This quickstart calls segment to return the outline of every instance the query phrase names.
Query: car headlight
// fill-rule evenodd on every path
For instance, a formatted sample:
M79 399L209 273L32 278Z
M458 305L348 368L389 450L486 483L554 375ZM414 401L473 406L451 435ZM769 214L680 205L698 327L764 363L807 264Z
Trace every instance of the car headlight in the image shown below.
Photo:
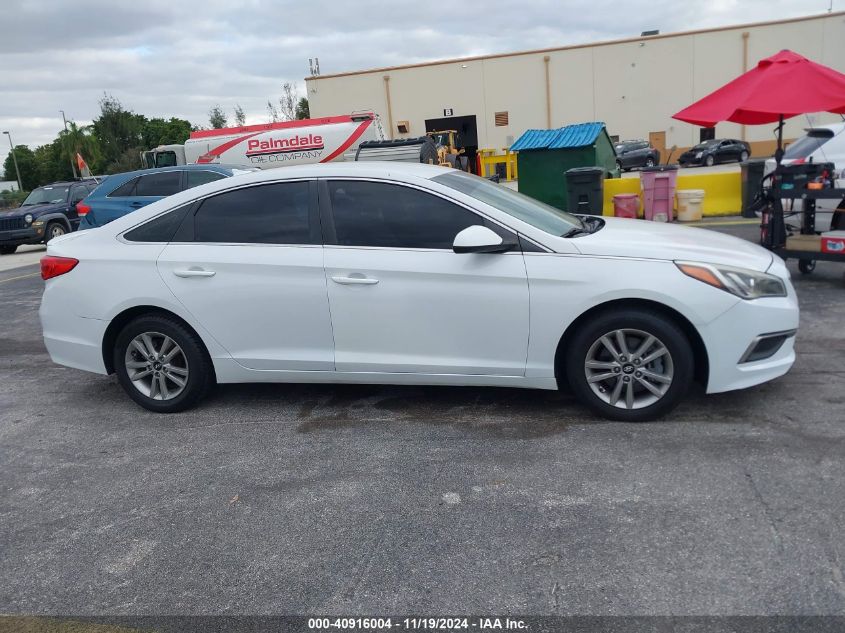
M33 218L32 214L26 214L24 217L24 219L27 224L31 224L33 220Z
M695 154L695 158L701 158L703 154L703 152L698 152Z
M780 297L787 296L786 287L782 279L774 275L770 274L736 267L693 262L675 261L676 266L686 275L732 294L743 299L755 299L765 297Z

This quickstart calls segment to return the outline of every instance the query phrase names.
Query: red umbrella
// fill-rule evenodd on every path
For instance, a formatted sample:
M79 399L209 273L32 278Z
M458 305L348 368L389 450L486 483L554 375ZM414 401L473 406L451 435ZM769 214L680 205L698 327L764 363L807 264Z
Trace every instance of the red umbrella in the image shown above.
M828 67L813 62L789 50L784 50L759 62L757 66L705 97L675 114L673 118L705 127L712 127L722 120L743 124L762 124L778 121L778 147L781 154L783 119L806 113L826 111L845 115L845 75Z

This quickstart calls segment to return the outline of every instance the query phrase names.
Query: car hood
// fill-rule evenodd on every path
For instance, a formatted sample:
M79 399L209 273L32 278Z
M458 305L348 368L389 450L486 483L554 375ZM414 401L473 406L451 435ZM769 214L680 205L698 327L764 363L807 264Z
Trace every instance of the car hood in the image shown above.
M574 238L568 241L585 255L671 260L685 260L736 266L759 271L766 271L772 263L772 254L763 248L742 239L700 228L667 223L617 218L604 218L606 226L595 233Z
M20 207L0 212L0 218L9 218L22 217L28 214L37 215L63 209L64 205L60 203L46 203L44 204L32 205L24 207Z

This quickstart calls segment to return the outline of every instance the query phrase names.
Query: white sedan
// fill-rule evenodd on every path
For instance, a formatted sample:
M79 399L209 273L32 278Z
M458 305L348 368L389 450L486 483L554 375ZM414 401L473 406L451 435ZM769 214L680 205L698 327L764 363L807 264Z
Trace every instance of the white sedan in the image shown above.
M392 163L342 163L269 170L222 180L177 194L97 229L51 240L41 268L46 285L40 312L46 346L55 363L102 374L115 373L132 400L158 413L181 411L196 404L215 383L259 382L433 384L555 389L564 384L600 416L627 421L649 420L671 411L696 379L712 394L747 387L784 375L794 362L793 343L800 313L785 263L757 245L705 230L644 221L569 215L476 176L435 166Z

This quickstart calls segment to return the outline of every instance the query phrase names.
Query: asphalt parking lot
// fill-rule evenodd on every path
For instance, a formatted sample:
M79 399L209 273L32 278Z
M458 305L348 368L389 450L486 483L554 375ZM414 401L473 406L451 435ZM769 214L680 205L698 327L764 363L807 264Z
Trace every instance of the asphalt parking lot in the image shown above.
M811 277L800 277L790 262L803 309L794 370L778 381L744 391L712 396L695 393L668 420L646 424L610 423L590 416L566 394L505 389L270 385L223 386L197 410L168 417L145 412L125 397L115 379L53 366L44 350L37 314L42 284L32 265L0 273L0 612L52 614L310 614L447 613L720 615L725 614L845 614L845 330L845 268L821 262ZM717 229L752 237L754 227L728 224Z

